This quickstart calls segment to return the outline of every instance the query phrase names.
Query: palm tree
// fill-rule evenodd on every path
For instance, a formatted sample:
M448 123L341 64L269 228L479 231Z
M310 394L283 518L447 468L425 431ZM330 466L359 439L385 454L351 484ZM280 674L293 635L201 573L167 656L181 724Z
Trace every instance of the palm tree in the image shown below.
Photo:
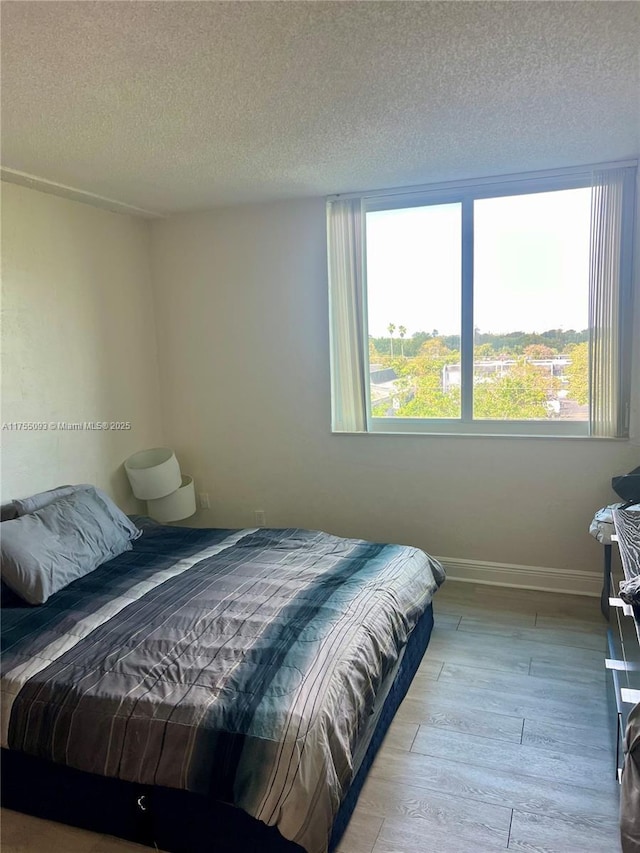
M390 336L390 352L392 358L393 356L393 335L395 331L396 327L393 323L390 323L388 327L388 331Z
M398 326L398 330L401 341L400 340L401 346L401 354L404 359L403 339L406 334L407 330L403 325Z

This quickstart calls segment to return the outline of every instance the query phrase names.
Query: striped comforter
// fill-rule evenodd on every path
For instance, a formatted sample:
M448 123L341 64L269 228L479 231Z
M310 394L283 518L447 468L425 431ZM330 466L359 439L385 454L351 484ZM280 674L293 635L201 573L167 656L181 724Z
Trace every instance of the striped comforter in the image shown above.
M37 609L15 602L2 608L2 746L93 773L147 785L162 785L206 794L236 805L312 853L326 851L332 821L352 777L354 752L381 685L394 668L412 630L444 576L440 564L415 548L355 541L306 530L198 530L145 524L145 535L129 551L67 587Z

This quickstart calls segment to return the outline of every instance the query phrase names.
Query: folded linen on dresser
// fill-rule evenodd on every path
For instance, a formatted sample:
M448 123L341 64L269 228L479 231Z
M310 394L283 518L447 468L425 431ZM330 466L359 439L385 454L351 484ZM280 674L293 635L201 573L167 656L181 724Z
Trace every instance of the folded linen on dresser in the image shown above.
M615 528L613 518L613 510L622 504L617 503L602 508L596 512L589 528L589 533L598 541L604 545L611 545L611 536L615 534Z
M640 504L633 504L618 507L613 510L613 516L618 542L620 555L625 577L624 593L631 598L637 595L637 587L634 582L640 577ZM630 601L627 603L639 603L636 601ZM627 601L624 595L623 600Z
M640 606L640 576L627 581L620 581L620 596L625 603L633 605Z

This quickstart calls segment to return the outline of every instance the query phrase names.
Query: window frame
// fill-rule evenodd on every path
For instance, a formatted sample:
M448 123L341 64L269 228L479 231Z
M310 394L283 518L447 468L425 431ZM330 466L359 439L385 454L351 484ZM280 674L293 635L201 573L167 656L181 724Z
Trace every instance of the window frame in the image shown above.
M406 191L361 194L362 230L362 337L366 419L366 432L376 434L422 434L523 436L588 437L591 432L591 421L527 420L490 420L473 418L474 325L473 318L474 288L474 201L482 199L531 194L591 187L594 167L550 171L543 174L535 173L437 185ZM372 415L369 369L368 292L367 284L366 213L376 211L402 209L459 202L461 206L461 354L461 418L380 418Z

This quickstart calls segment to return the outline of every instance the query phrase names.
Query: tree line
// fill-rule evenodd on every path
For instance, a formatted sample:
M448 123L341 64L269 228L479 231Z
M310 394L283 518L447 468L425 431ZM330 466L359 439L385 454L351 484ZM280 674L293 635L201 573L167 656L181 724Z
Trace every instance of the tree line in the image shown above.
M484 346L485 357L504 355L511 356L523 355L526 347L534 345L546 346L556 354L565 353L569 345L587 342L589 337L588 329L580 331L572 330L551 329L540 333L528 333L520 331L498 334L475 331L475 347ZM460 335L440 335L438 330L416 332L410 337L406 337L406 327L389 324L388 331L391 330L389 336L381 337L370 336L369 340L379 355L414 357L418 355L423 344L428 341L437 338L449 350L460 350Z

